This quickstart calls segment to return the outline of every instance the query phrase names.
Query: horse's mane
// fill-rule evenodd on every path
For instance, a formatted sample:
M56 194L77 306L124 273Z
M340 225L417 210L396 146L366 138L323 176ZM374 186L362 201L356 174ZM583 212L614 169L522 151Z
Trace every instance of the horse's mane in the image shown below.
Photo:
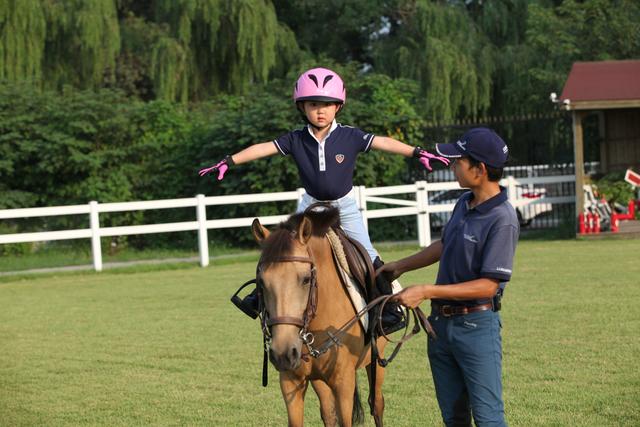
M319 237L324 236L330 227L339 225L339 210L331 205L322 203L316 203L308 207L304 212L291 215L287 220L280 223L275 230L272 231L268 238L263 241L262 246L262 252L260 263L266 266L276 261L284 255L289 254L292 250L292 245L296 235L299 226L305 217L311 220L312 228L312 235Z

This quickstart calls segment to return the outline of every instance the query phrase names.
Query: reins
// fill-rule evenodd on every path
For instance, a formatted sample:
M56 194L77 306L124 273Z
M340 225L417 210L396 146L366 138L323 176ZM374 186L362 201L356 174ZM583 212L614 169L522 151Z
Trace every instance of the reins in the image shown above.
M397 341L391 340L384 332L382 326L382 313L384 306L394 295L383 295L371 301L333 334L328 333L329 337L319 346L314 348L303 340L309 351L309 355L316 358L325 353L333 347L341 344L340 339L360 318L373 309L379 306L376 312L376 318L371 320L373 320L371 328L376 329L374 325L379 324L380 335L374 334L374 339L371 343L372 347L376 347L375 338L382 335L387 341L397 344L389 358L377 358L378 363L385 368L395 357L404 343L420 332L421 328L429 335L435 338L435 333L425 315L420 308L406 308L413 315L414 325L410 333L407 333L409 322L405 328L405 332L402 338Z
M244 283L236 294L249 284L256 283L259 299L259 313L263 335L263 367L262 384L265 388L268 384L268 355L271 339L270 328L275 325L287 324L296 326L300 328L300 337L308 352L301 355L302 359L308 362L310 357L318 358L335 346L340 346L343 335L363 316L374 309L375 314L371 320L371 361L385 367L395 358L403 344L419 333L421 329L434 338L437 336L420 307L406 309L412 316L414 323L412 330L408 334L409 321L408 317L403 337L397 341L391 340L384 332L382 325L382 312L385 305L394 295L383 295L370 302L334 333L327 332L328 338L318 346L314 347L315 336L308 329L310 323L316 315L317 305L317 277L316 268L309 248L307 248L310 257L288 256L280 257L270 262L299 262L311 264L311 271L309 296L303 317L287 316L281 316L270 318L264 304L262 286L259 277L261 270L261 262L258 263L256 278ZM378 336L382 336L388 341L397 344L388 358L380 358L376 343ZM375 332L379 329L380 335Z

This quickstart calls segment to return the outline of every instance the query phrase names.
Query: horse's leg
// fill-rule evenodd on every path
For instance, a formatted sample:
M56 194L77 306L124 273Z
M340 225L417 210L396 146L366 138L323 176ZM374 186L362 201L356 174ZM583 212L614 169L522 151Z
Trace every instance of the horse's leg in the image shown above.
M282 394L286 405L288 416L288 425L291 427L303 426L304 408L304 398L308 384L308 380L294 375L290 371L280 372L280 385Z
M322 419L325 426L336 426L338 421L336 413L335 402L335 398L332 390L323 380L313 380L312 385L319 399Z
M370 391L368 399L370 406L372 401L374 402L372 415L373 415L376 427L383 427L384 399L382 391L382 386L384 379L385 369L376 363L376 384L371 388L372 372L372 367L370 363L366 368L370 386L370 390L374 389L374 396L372 396Z
M356 382L356 375L354 370L343 370L339 375L335 375L336 380L331 384L335 397L338 420L341 426L348 427L352 427L352 414L354 402L354 394Z

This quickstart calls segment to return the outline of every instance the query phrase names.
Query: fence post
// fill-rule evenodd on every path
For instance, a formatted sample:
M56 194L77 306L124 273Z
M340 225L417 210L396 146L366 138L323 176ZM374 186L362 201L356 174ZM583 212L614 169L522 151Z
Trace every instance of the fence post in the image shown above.
M354 186L355 193L355 197L358 208L360 210L364 225L365 229L368 231L367 203L366 200L366 186Z
M508 199L512 206L516 207L517 194L516 187L517 186L516 182L517 182L513 175L506 176L507 186Z
M100 229L98 203L97 201L89 201L90 215L91 240L92 244L92 252L94 269L99 272L102 271L102 259L101 246Z
M428 246L431 242L430 225L428 208L427 181L418 181L415 183L416 187L417 217L418 235L420 248Z
M198 240L199 244L200 266L205 267L209 265L209 259L208 238L206 222L206 211L205 196L199 193L196 197L197 204L196 208L198 227Z

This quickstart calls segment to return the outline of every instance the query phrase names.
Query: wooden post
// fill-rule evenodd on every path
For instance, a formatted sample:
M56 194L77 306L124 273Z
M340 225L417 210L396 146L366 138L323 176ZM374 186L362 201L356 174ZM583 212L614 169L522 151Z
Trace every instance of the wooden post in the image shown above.
M90 222L91 234L92 250L93 264L95 271L101 272L103 268L102 260L101 243L100 227L98 205L98 201L90 201L89 205L90 209Z
M600 163L599 172L605 174L609 172L609 162L608 153L609 149L607 140L606 129L606 119L604 110L597 113L598 117L598 127L600 142Z
M425 247L429 246L431 242L431 238L429 217L428 208L427 185L427 181L418 181L415 183L416 187L417 217L418 239L420 247Z
M586 113L582 111L572 111L573 126L574 146L574 158L575 180L575 193L576 199L575 218L577 219L580 213L583 213L584 207L584 193L583 186L585 181L584 176L584 147L582 122Z
M200 266L205 267L209 265L209 255L208 240L206 212L205 196L199 193L196 197L196 213L198 225L198 236L199 248Z
M361 213L363 222L366 230L368 231L367 203L366 196L366 186L354 186L356 202Z

